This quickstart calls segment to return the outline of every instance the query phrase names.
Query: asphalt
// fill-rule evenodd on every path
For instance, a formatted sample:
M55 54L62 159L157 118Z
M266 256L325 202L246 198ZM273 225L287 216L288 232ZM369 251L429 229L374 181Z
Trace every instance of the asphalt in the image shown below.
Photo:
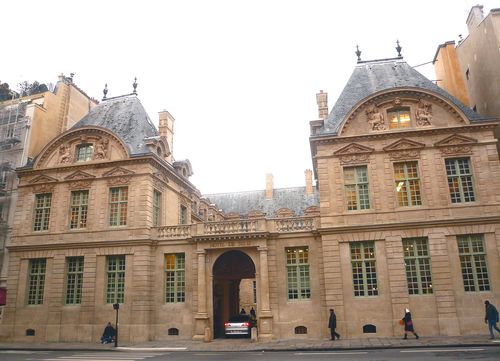
M207 352L212 351L291 351L347 350L406 348L438 348L477 347L500 347L500 338L491 341L488 335L469 335L465 336L436 336L428 337L422 336L417 340L410 336L408 340L394 337L380 337L348 339L342 339L333 341L326 339L312 339L302 338L270 341L264 342L253 342L249 339L216 339L210 342L183 340L153 341L137 343L124 343L115 348L114 344L84 343L68 342L64 343L0 342L0 350L57 350L80 351L201 351Z

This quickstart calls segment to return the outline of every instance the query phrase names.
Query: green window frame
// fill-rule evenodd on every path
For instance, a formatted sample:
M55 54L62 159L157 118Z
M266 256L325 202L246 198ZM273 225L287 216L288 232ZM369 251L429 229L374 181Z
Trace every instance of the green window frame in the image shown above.
M28 289L27 305L39 305L43 304L44 296L44 291L46 268L46 258L41 258L37 259L30 259L29 262Z
M84 256L77 256L75 257L66 257L66 282L65 303L68 305L72 305L81 304L82 300L83 275L84 273Z
M176 303L185 302L185 253L173 253L165 255L165 303Z
M375 247L374 242L354 242L350 244L351 264L353 279L353 287L355 297L372 296L378 296L378 290L376 268Z
M49 225L51 209L51 203L52 193L44 193L42 194L35 194L35 205L33 227L33 231L45 231L49 229Z
M411 123L411 117L409 108L398 108L396 109L391 109L387 111L389 125L389 129L395 129L406 128L410 127Z
M93 148L94 148L92 144L81 144L76 147L76 161L79 162L84 162L92 160L93 152Z
M71 194L70 219L70 229L77 229L86 228L87 224L89 190L79 190L77 191L72 191Z
M404 207L405 206L418 206L422 204L420 185L420 181L418 169L418 161L410 161L408 162L393 163L394 170L395 188L398 206Z
M346 204L348 210L364 210L370 208L369 192L368 175L367 166L346 167L343 169L344 175L344 181Z
M179 224L187 224L188 222L188 215L187 208L185 205L181 204L180 206L179 219Z
M286 253L287 290L288 300L297 300L310 299L311 297L310 272L309 257L308 258L309 251L309 247L291 247L285 249Z
M116 256L107 256L106 261L106 268L107 272L106 283L106 303L111 304L120 303L124 303L125 281L125 255L118 255Z
M411 238L402 240L404 259L408 290L409 295L416 295L433 294L431 262L427 238Z
M479 292L490 291L490 284L486 256L486 252L484 244L484 238L482 234L472 234L468 235L461 235L457 236L457 242L464 287L465 292Z
M153 194L153 226L156 227L161 226L161 209L162 193L154 189Z
M473 183L473 179L472 170L469 158L458 158L456 159L445 159L445 165L446 169L451 200L452 203L456 203L475 202L475 197Z
M123 226L127 225L128 196L128 187L117 187L113 188L110 188L109 197L109 226L113 227L116 226Z

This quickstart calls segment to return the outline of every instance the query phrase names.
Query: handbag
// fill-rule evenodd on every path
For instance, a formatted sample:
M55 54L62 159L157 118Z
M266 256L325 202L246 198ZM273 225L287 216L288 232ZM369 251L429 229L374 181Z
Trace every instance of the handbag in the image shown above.
M402 319L400 320L399 321L399 325L403 326L404 324L404 320Z

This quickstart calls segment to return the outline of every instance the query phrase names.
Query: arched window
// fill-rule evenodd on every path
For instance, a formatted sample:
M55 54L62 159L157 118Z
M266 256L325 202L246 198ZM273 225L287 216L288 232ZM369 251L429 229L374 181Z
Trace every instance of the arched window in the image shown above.
M389 125L389 129L393 129L406 128L410 127L411 123L410 112L410 108L406 107L400 108L394 108L387 110L388 119Z
M171 336L178 336L179 334L179 330L176 328L169 328L168 331L168 335Z
M376 326L372 324L367 324L363 326L363 333L376 333Z
M307 334L307 327L303 326L296 326L294 330L295 334Z
M26 336L35 336L35 330L33 329L27 329L26 332Z

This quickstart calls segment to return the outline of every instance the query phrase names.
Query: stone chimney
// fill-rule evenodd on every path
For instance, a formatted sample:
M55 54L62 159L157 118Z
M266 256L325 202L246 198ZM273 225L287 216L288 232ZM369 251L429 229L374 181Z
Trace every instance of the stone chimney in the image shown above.
M476 5L471 8L471 9L468 17L466 23L468 27L469 33L471 33L479 24L484 18L483 10L483 6L481 5Z
M266 177L266 199L272 199L273 197L273 175L271 174L267 174Z
M316 94L318 109L319 118L325 120L328 116L328 93L324 93L323 90L319 90L321 92Z
M305 171L305 177L306 187L305 189L306 195L311 195L313 194L312 177L312 170L308 169L306 170Z
M174 124L175 120L171 114L165 110L160 112L159 113L159 130L160 136L163 136L167 138L167 142L169 147L170 153L173 154L173 146Z

